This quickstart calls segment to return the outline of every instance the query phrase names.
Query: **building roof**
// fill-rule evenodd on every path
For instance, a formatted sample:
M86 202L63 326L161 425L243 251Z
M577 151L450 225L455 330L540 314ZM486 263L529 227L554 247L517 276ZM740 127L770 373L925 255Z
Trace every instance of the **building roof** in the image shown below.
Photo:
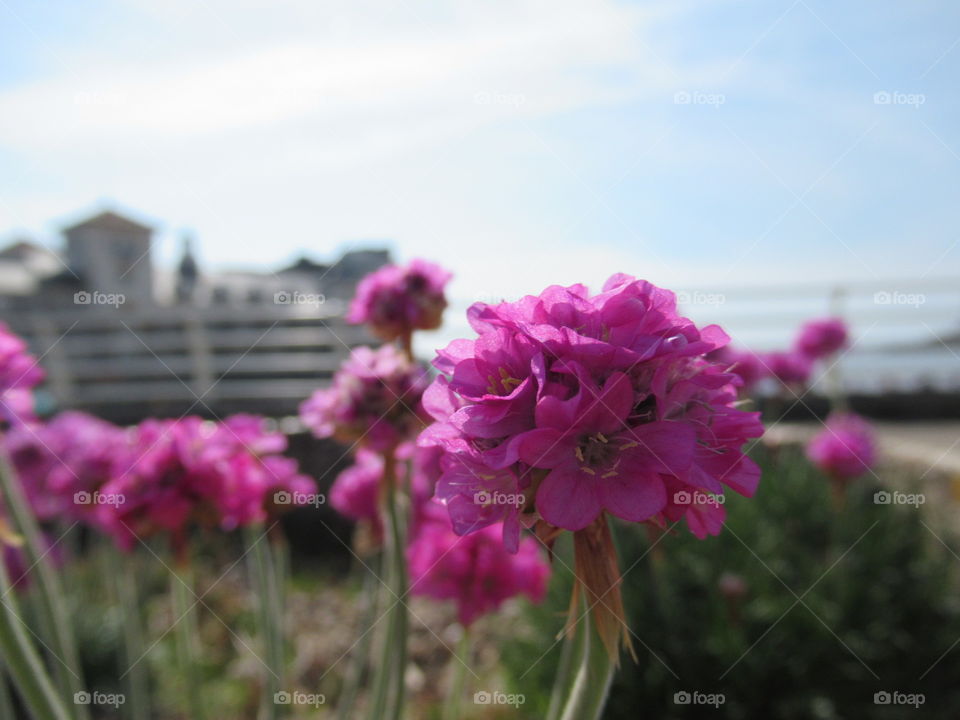
M64 232L69 233L78 229L90 227L114 230L135 230L152 232L154 228L140 223L111 211L104 211L87 219L64 228Z

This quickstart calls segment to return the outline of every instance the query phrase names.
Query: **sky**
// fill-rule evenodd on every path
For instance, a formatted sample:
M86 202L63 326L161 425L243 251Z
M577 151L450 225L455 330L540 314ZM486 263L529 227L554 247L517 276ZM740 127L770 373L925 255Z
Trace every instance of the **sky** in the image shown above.
M184 231L195 234L201 263L208 268L277 267L305 253L323 260L350 248L388 245L399 259L428 256L455 271L452 293L458 302L519 296L553 283L600 283L620 270L666 285L724 287L785 282L942 277L960 272L960 106L955 85L960 69L960 4L949 2L726 1L494 0L294 2L290 0L0 0L0 241L25 234L55 245L60 227L103 207L117 208L157 225L157 262L173 263Z

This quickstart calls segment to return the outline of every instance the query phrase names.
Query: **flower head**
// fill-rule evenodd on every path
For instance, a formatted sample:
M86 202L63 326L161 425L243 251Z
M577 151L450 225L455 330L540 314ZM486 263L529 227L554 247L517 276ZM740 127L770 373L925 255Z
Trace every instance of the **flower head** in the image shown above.
M227 530L266 520L276 493L283 491L295 498L315 491L315 482L298 473L296 461L275 453L285 448L285 441L279 434L268 431L262 419L257 429L254 417L240 416L216 424L193 416L174 420L145 420L130 434L128 450L116 469L116 475L100 488L104 497L117 499L117 503L98 506L98 521L124 547L131 547L138 537L144 538L159 533L168 533L177 543L192 526L214 526Z
M674 294L625 275L614 275L596 296L582 286L554 287L514 303L475 304L467 313L479 338L455 341L439 354L434 365L448 376L437 379L425 397L425 406L437 422L421 436L419 443L440 445L448 454L436 495L445 502L458 532L500 521L515 540L519 530L517 511L554 527L575 531L588 527L605 512L633 522L663 522L684 517L698 535L718 532L723 511L673 504L669 498L678 488L711 496L722 495L725 486L751 496L760 477L757 467L741 453L742 444L763 432L756 414L734 408L739 377L704 356L726 345L728 338L716 325L700 329L677 313ZM492 507L476 500L493 492L524 497L523 506Z
M845 322L839 318L827 318L808 322L801 328L793 347L800 353L811 359L822 359L830 356L842 349L848 343L848 332Z
M31 389L43 379L44 374L37 361L27 350L26 343L18 336L10 332L7 326L0 321L0 419L12 425L33 420Z
M837 413L830 416L825 424L825 428L810 440L806 449L807 456L812 463L832 478L839 480L850 480L869 472L876 460L876 444L874 431L865 419L852 413Z
M762 360L772 376L785 386L805 385L809 380L813 368L812 359L808 356L797 351L775 351L762 355Z
M428 383L425 369L410 360L392 345L385 345L375 349L364 347L355 348L336 374L330 387L318 390L300 406L300 417L318 438L333 437L345 443L358 443L379 451L394 447L405 440L413 437L423 426L421 396Z
M506 599L523 594L534 602L541 602L545 595L550 569L534 538L525 538L514 555L506 551L501 540L502 530L496 525L491 525L463 537L457 535L442 512L434 504L434 511L422 525L407 550L411 579L411 593L443 600L448 599L456 601L459 622L467 627L480 616L496 611Z
M423 260L415 259L405 266L393 265L384 267L368 275L361 280L346 317L347 321L356 324L367 324L376 335L387 342L407 335L417 329L429 330L439 327L442 314L447 304L444 293L445 286L451 277L450 273L434 264Z

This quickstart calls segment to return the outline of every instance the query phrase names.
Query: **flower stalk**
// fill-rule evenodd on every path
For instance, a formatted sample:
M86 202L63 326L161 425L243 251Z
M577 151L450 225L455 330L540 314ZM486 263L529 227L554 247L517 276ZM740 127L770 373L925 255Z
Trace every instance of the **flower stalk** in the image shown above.
M78 652L68 621L66 608L63 599L65 595L49 561L48 553L36 520L28 505L21 486L13 470L5 451L0 451L0 492L3 504L10 516L14 526L23 539L22 551L27 565L36 584L38 603L39 619L45 639L57 660L55 674L61 697L72 697L75 693L84 691ZM86 706L77 704L70 715L78 720L84 720L89 717Z
M257 596L259 623L266 659L261 698L260 717L264 720L277 720L281 706L274 702L275 693L283 689L284 653L283 627L284 607L275 554L272 544L263 534L263 528L249 528L247 535L252 548L250 565Z
M0 650L4 663L4 668L9 674L34 720L70 720L71 716L63 699L58 695L38 653L27 636L25 628L19 617L16 600L11 594L12 589L4 563L0 561L0 595L4 599L0 603ZM0 474L6 474L5 468Z
M201 695L199 672L199 651L197 645L197 634L198 630L195 605L191 603L194 593L192 589L192 573L186 563L182 561L176 564L172 577L172 594L175 619L175 640L178 662L184 683L188 711L191 720L204 720L205 713Z
M402 716L404 697L404 685L407 654L407 610L404 603L407 592L407 577L405 551L405 526L403 509L405 505L397 487L395 450L391 449L384 453L384 471L380 493L384 530L384 558L387 588L389 594L386 629L383 640L371 707L371 720L397 720Z

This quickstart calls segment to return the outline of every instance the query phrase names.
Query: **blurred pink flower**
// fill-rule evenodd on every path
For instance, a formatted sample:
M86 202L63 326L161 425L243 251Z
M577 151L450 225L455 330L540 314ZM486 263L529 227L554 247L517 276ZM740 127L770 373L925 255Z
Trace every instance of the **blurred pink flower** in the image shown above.
M801 329L795 341L794 348L799 352L812 359L821 359L831 356L846 346L848 339L848 332L845 322L839 318L827 318L807 322Z
M839 480L851 480L870 471L876 460L876 445L875 434L871 426L864 418L852 413L835 413L828 418L825 428L812 438L807 445L806 452L811 462L830 477Z
M333 437L345 443L356 443L380 451L386 450L414 437L424 426L421 396L428 383L427 372L391 344L375 349L363 346L355 348L336 374L330 387L317 390L300 408L300 417L318 438Z
M165 532L170 534L175 544L182 543L191 526L215 526L225 530L265 521L269 512L286 505L307 503L315 494L315 482L299 473L295 460L273 453L286 449L285 437L266 430L265 421L245 416L216 423L190 416L176 420L147 420L141 423L130 436L129 446L116 467L114 477L102 486L100 492L107 502L97 504L97 521L124 547L130 548L138 539Z
M798 351L774 351L761 356L762 361L772 376L785 386L803 386L809 381L812 370L812 359Z
M442 511L429 513L407 550L411 581L411 594L427 596L440 600L455 600L460 623L466 627L482 615L496 611L504 601L514 596L525 595L533 602L541 602L545 596L550 570L536 539L525 538L514 555L503 547L501 527L493 524L461 537L454 533Z
M368 275L361 280L346 317L348 322L356 324L367 324L376 335L387 342L407 336L417 329L428 330L437 328L441 324L442 314L447 304L444 293L445 286L451 277L450 273L434 264L423 260L415 259L405 266L389 265Z
M12 333L4 323L0 322L0 421L4 421L12 425L33 420L33 403L31 391L43 378L44 374L37 361L27 350L26 343L16 335Z

